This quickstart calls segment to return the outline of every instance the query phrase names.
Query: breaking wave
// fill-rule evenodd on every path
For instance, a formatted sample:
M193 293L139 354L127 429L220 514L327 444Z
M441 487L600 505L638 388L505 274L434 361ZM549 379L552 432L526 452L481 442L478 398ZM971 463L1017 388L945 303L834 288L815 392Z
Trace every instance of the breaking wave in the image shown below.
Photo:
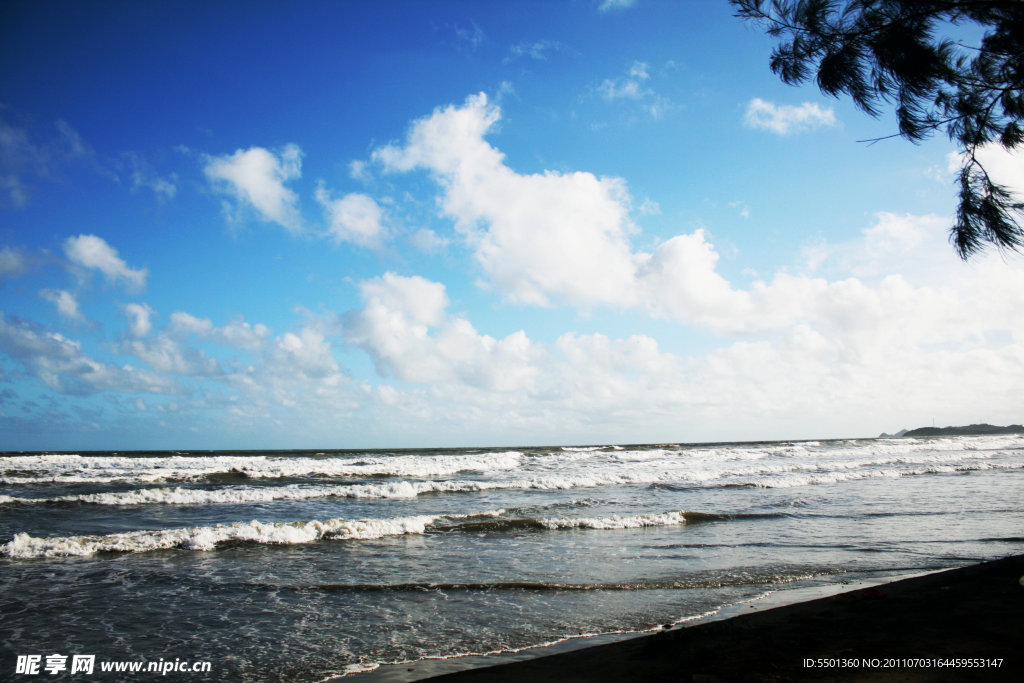
M630 484L641 484L683 490L697 486L792 488L872 478L893 478L933 474L965 473L975 471L1024 469L1021 463L994 463L981 460L944 465L941 461L914 468L880 467L888 464L905 465L915 462L926 463L930 461L901 459L897 462L889 460L870 460L836 465L831 471L822 471L822 465L800 464L761 466L745 470L655 471L608 472L590 475L545 475L526 478L487 481L461 480L394 481L377 483L269 486L252 487L237 486L212 489L181 487L142 488L125 491L76 494L48 497L27 497L0 495L0 505L79 504L118 506L147 505L208 505L262 503L278 501L298 501L322 498L413 498L426 494L472 493L499 490L560 490Z
M276 545L308 544L323 540L365 540L435 531L476 531L482 529L498 530L509 527L543 530L578 529L608 530L685 524L687 512L587 518L545 518L497 520L507 513L503 509L460 515L426 515L388 519L347 520L343 519L317 520L286 523L241 522L212 526L60 537L34 537L26 533L17 533L10 542L0 546L0 554L9 558L24 559L70 556L87 556L103 553L134 553L176 549L196 551L211 551L220 545L246 543Z
M286 458L271 456L179 456L147 457L63 455L0 456L0 484L151 482L200 479L217 475L237 475L254 479L323 476L337 477L398 476L444 476L466 471L488 472L513 469L519 466L523 454L517 450L503 453L429 456L407 455L380 457L312 457Z

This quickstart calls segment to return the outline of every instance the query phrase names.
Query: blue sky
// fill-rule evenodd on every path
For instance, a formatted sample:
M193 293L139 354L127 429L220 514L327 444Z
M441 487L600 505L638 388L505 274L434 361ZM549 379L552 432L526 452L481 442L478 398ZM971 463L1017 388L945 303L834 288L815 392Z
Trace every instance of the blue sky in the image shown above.
M894 132L891 115L875 120L810 88L784 87L767 67L772 40L733 17L727 2L576 2L4 3L0 38L0 449L316 448L661 442L861 436L932 423L1020 422L1024 361L1024 258L989 253L964 265L945 241L954 205L955 148L947 141L858 143ZM1006 184L1024 189L1024 162L987 149L990 166Z

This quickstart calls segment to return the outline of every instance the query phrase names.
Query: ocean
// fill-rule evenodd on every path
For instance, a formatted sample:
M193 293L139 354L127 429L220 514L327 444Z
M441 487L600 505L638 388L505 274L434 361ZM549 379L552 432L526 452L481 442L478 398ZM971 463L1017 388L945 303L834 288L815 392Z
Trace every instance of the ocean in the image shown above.
M638 633L682 623L791 589L948 568L1024 552L1024 435L710 444L613 445L578 447L323 451L8 453L0 458L0 679L23 678L133 680L130 667L155 665L167 672L137 679L321 681L344 675L354 682L383 676L383 665L519 650L602 634Z

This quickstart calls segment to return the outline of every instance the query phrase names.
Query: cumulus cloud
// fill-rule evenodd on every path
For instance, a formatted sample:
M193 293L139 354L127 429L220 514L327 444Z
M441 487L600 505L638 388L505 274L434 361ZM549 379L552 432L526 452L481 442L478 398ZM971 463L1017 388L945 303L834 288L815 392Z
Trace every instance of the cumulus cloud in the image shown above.
M287 332L276 339L270 353L270 364L282 369L287 373L298 374L304 377L321 380L340 377L340 369L333 355L333 351L323 331L307 326L296 332Z
M81 342L66 337L59 333L47 331L27 321L14 318L9 319L0 311L0 349L23 366L28 373L36 377L54 391L67 394L86 395L109 391L174 393L176 388L173 382L157 375L128 366L118 367L95 360L83 352Z
M301 176L301 150L297 145L289 144L278 154L261 147L253 147L244 150L240 149L230 155L205 157L204 173L215 189L236 201L236 217L240 207L252 207L263 221L276 223L292 231L301 230L302 224L299 212L297 195L284 184Z
M390 145L376 150L373 156L389 173L424 168L440 183L440 204L474 254L490 281L512 303L543 305L604 306L645 311L656 317L686 322L723 335L753 335L777 332L791 325L826 320L831 306L855 296L858 284L780 271L767 280L758 280L745 287L736 286L718 272L719 255L704 229L666 239L649 253L632 250L628 239L636 229L630 218L631 202L624 180L599 177L584 172L520 175L506 165L503 154L484 139L501 115L483 94L470 97L462 107L448 106L413 124L404 145ZM935 218L913 219L883 214L855 250L862 263L847 262L846 277L855 266L864 275L884 275L877 266L881 259L908 252L927 235L935 237Z
M161 333L150 340L137 339L125 340L119 345L118 350L123 353L132 355L146 363L151 369L157 372L175 375L198 376L213 376L221 373L217 362L200 349L184 346L175 340Z
M383 212L379 205L368 195L357 193L350 193L339 199L333 199L322 184L316 189L316 199L323 206L328 225L328 232L336 242L349 242L369 248L380 248L387 234Z
M822 127L831 127L839 125L832 108L824 108L815 103L806 102L800 105L778 105L755 97L748 104L744 117L744 122L747 127L765 130L780 135L786 135Z
M42 298L53 303L56 307L59 314L64 317L74 320L84 320L84 317L80 311L77 300L74 295L65 290L53 289L43 289L39 293Z
M147 336L152 328L152 323L151 318L155 313L151 307L146 304L129 303L122 306L122 311L129 320L130 325L129 332L134 338L141 338Z
M210 330L210 339L222 343L233 341L236 348L243 348L240 343L244 338L246 345L245 350L256 353L244 363L235 362L233 367L218 379L232 392L229 411L234 420L258 419L263 424L281 410L288 411L287 431L293 431L297 420L303 420L318 433L330 433L343 417L352 411L358 404L353 397L348 377L336 361L327 325L323 321L311 320L299 328L272 338L263 325L246 326L237 322Z
M414 124L403 147L392 145L375 150L373 158L391 172L423 168L431 172L443 188L441 207L454 221L459 232L473 248L477 262L511 301L544 305L559 300L581 305L597 303L635 305L635 291L631 284L636 264L626 238L635 229L629 217L629 201L624 182L615 178L600 178L585 172L518 175L504 164L504 155L485 141L484 136L497 121L501 113L481 94L469 98L463 107L449 106Z
M446 314L448 299L443 285L418 276L404 277L390 272L381 277L363 282L359 287L365 306L344 316L343 328L347 341L365 350L374 360L380 374L411 382L465 385L499 391L524 390L532 380L537 370L531 364L534 348L521 330L500 340L478 333L466 319Z
M749 332L783 324L792 319L804 300L815 295L824 283L779 276L770 284L759 283L750 291L736 289L716 272L718 256L703 230L669 239L651 253L633 252L628 239L636 229L630 217L631 201L625 182L616 178L600 178L585 172L522 175L507 167L502 154L483 138L501 114L482 94L469 98L464 106L438 109L429 117L413 124L405 145L379 148L373 155L390 172L426 168L442 186L441 205L469 245L490 281L512 302L539 305L566 304L585 307L599 305L647 310L657 316L695 323L723 333Z
M327 398L344 403L341 389L345 376L337 362L324 325L314 322L274 337L267 326L235 319L219 326L207 318L202 318L177 310L169 316L169 326L158 334L123 341L116 347L119 352L135 356L155 372L165 376L188 377L190 381L217 382L245 397L245 408L231 407L231 411L250 416L275 406L288 408ZM194 340L216 344L238 352L232 357L230 350L217 359L210 356ZM316 409L329 409L329 404Z
M66 256L72 263L85 268L99 270L109 281L122 281L134 287L142 287L145 283L148 273L146 269L132 269L119 256L117 251L101 238L96 235L83 235L68 238L64 243L64 251Z
M242 320L234 320L217 328L209 318L199 318L185 312L179 311L170 315L172 333L188 335L193 334L203 339L238 349L251 351L261 349L270 335L269 327L258 323L254 325Z
M525 428L532 435L575 433L589 441L642 432L647 439L683 431L694 438L745 429L739 437L787 436L785 428L805 431L811 421L825 434L863 435L866 423L889 429L921 421L920 410L940 416L978 413L1010 420L1020 376L1024 376L1024 320L1014 314L1024 303L1024 269L994 261L982 269L965 270L939 284L912 283L900 275L888 275L872 285L853 277L835 281L780 276L763 290L741 290L725 280L717 293L725 308L746 311L756 322L719 321L723 327L761 330L700 355L681 357L661 350L656 339L643 334L622 338L566 332L551 344L539 344L520 331L499 341L479 332L467 318L450 315L447 295L441 283L390 274L361 283L364 306L344 316L345 338L375 359L380 376L427 387L427 392L381 384L374 394L386 408L424 421L467 421L510 428L509 437ZM699 238L675 246L690 260L713 259ZM895 228L891 217L884 217L863 238L862 245ZM789 298L794 308L758 313L761 303L778 308ZM758 315L778 318L771 330ZM991 297L991 291L1008 292L1006 297Z

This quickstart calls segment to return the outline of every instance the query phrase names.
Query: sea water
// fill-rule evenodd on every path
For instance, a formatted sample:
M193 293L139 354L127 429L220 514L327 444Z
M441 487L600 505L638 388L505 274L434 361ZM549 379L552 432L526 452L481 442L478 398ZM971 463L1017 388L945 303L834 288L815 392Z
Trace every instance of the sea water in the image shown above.
M6 679L34 664L42 676L70 678L73 657L92 657L93 678L125 679L126 673L102 673L101 664L158 663L180 680L319 680L371 671L384 664L519 650L578 637L650 630L791 588L957 566L1024 552L1024 435L995 436L719 444L378 451L133 452L4 454L0 460L0 677ZM180 672L195 662L207 662L211 672Z

